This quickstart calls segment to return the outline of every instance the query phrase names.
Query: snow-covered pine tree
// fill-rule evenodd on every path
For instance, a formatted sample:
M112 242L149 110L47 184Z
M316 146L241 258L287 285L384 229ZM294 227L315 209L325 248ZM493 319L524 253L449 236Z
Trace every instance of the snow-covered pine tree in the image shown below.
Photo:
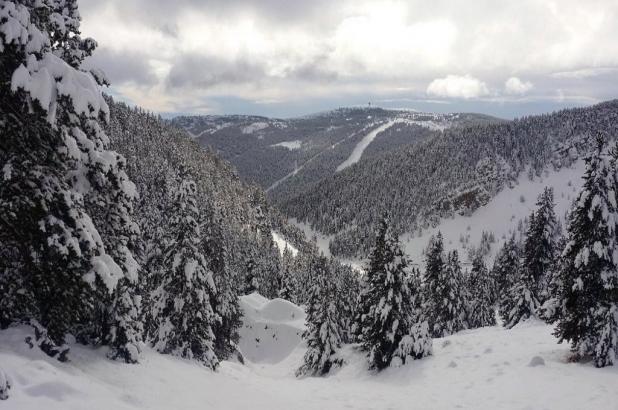
M539 196L536 204L537 210L531 214L528 229L524 243L523 262L523 268L527 270L533 281L533 286L532 290L537 298L541 302L547 298L547 284L557 260L557 251L556 246L559 230L557 221L554 210L554 202L553 189L547 186Z
M429 323L429 327L433 336L433 330L436 326L436 322L440 308L441 301L438 295L441 294L440 288L442 284L446 267L446 258L444 252L443 239L440 231L436 236L431 237L425 254L426 260L425 270L423 278L423 308L424 316ZM438 325L438 329L442 326Z
M164 264L166 274L154 297L154 316L157 326L152 342L159 352L197 360L213 369L217 367L219 360L215 353L215 336L212 328L220 319L213 309L214 297L216 290L212 274L201 248L200 213L196 205L196 185L187 174L183 173L176 196L175 207L176 212L172 215L170 223L171 235L164 257Z
M532 277L524 267L520 266L516 275L515 280L512 286L501 300L499 308L499 313L503 323L504 327L510 329L520 322L531 317L537 317L540 304L535 295L534 288L534 281Z
M466 328L467 319L466 314L466 301L464 291L463 277L457 251L453 250L448 255L445 267L439 275L437 286L434 288L437 293L432 296L433 303L432 312L435 316L432 317L433 327L430 331L433 337L444 337L455 333Z
M470 328L476 328L488 326L492 326L496 324L495 312L494 291L495 286L493 282L493 278L486 266L482 256L478 253L472 262L469 280L469 291L471 295L468 311L468 324Z
M561 311L555 334L561 341L566 340L571 342L572 351L579 356L591 356L596 366L601 367L616 364L618 356L618 212L615 193L618 192L618 177L617 173L618 147L613 148L610 155L603 155L604 140L598 137L597 149L586 160L586 168L583 186L569 215L568 232L568 242L563 253L564 260L560 274L561 285L559 292Z
M353 331L354 323L356 315L357 302L360 290L360 283L358 274L354 269L347 265L343 265L332 257L330 263L330 268L337 286L337 308L340 313L341 324L342 332L341 336L344 343L352 343L355 337Z
M246 269L245 278L244 289L243 294L250 294L256 292L260 292L260 282L258 276L257 267L253 253L253 249L247 251L247 255L245 258L245 264Z
M278 297L296 303L296 278L293 270L294 258L292 253L288 246L286 246L283 251L281 267L279 291Z
M214 310L220 319L212 325L215 336L215 353L219 359L227 359L239 353L238 347L239 337L238 330L242 324L242 313L240 308L237 290L233 285L233 278L227 262L227 251L222 230L222 220L214 216L214 210L211 210L211 214L207 217L202 229L205 233L205 253L209 263L209 267L214 275L214 281L217 291L214 301Z
M332 280L328 267L327 259L323 256L315 257L314 270L314 279L312 283L312 288L308 303L306 320L307 328L303 335L308 347L303 359L303 364L296 372L296 376L320 376L328 373L331 369L343 365L343 360L336 355L342 344L340 321L337 300L336 284Z
M382 370L392 364L397 365L405 363L409 358L418 359L431 354L431 339L428 333L428 326L426 322L420 322L420 309L412 303L414 298L407 282L407 272L408 262L402 251L397 238L390 232L387 218L383 218L377 231L375 246L370 255L369 264L363 289L360 295L359 314L360 322L357 326L361 348L368 353L369 369Z
M546 285L546 299L537 311L537 316L542 319L551 324L555 323L559 319L561 312L560 301L560 297L559 295L562 281L560 275L564 259L558 254L557 260L552 269L551 274L548 279ZM557 243L557 249L561 250L565 249L567 242L567 236L561 235Z
M96 43L91 39L82 39L79 35L79 15L75 1L46 0L34 2L3 1L0 7L0 35L2 54L0 65L1 86L0 101L0 131L3 136L0 148L0 166L3 180L0 186L0 246L13 252L11 266L2 279L8 289L16 289L15 283L7 283L19 277L20 296L16 298L9 292L11 312L3 314L14 320L30 321L35 328L39 346L50 355L66 359L67 348L60 348L68 331L75 331L93 321L93 306L98 302L94 287L102 287L107 294L113 293L123 273L113 255L106 252L105 235L101 235L88 212L86 203L104 201L112 192L92 189L96 177L104 184L124 175L116 172L123 159L106 148L107 138L98 123L107 121L109 112L99 86L103 81L101 76L82 71L80 62L94 50ZM95 163L112 170L104 175L90 175ZM121 190L130 186L129 180L123 179Z
M500 306L504 298L508 298L508 293L514 284L520 267L520 248L513 234L504 244L496 256L491 272L495 286L495 298Z

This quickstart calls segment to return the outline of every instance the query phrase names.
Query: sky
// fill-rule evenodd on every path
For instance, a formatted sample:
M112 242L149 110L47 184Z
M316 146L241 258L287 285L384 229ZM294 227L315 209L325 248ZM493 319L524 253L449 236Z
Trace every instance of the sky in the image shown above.
M96 39L100 47L86 64L104 69L113 86L107 91L116 98L165 115L186 114L249 114L279 117L293 117L345 106L368 105L436 112L478 112L509 118L576 106L583 106L618 97L618 0L416 0L398 1L354 0L81 0L82 34Z

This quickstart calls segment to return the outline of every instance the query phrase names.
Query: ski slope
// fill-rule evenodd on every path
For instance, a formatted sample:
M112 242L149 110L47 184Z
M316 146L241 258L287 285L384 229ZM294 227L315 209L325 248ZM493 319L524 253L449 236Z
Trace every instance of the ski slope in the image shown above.
M402 119L394 119L396 120L391 120L384 124L374 129L363 137L357 144L354 148L349 157L342 163L337 167L336 172L338 172L356 163L361 159L362 155L365 150L377 136L380 133L384 131L392 126L398 122L402 122Z
M183 409L251 410L436 409L468 409L489 410L512 409L585 410L592 409L615 409L618 402L618 367L597 369L589 363L569 363L568 346L557 344L550 326L534 321L521 324L511 330L494 327L465 331L449 337L434 340L434 355L400 368L388 369L378 374L366 371L366 358L351 345L342 352L348 364L329 377L297 379L293 373L301 363L305 348L300 338L287 333L292 327L296 333L303 330L301 308L281 299L268 300L256 293L240 298L245 315L241 343L247 364L224 361L215 373L193 362L159 354L146 348L141 364L129 365L108 360L105 356L106 350L74 345L71 350L71 363L60 363L27 346L23 341L30 332L25 326L0 331L0 366L6 371L13 385L8 401L0 401L0 409L23 410L45 409L50 410L156 410ZM250 351L247 347L260 338L263 348Z

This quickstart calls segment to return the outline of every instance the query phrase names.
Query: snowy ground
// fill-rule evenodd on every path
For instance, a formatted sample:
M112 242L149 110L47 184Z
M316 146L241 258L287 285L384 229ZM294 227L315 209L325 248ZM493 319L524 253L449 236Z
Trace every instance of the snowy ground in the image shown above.
M585 169L585 163L581 159L571 167L555 171L545 172L542 177L530 181L526 175L522 175L513 188L505 188L500 192L486 205L478 209L470 216L457 216L451 219L443 219L437 227L424 230L422 236L406 234L401 237L404 249L413 262L423 264L423 252L427 245L430 237L440 231L444 238L444 242L446 250L457 249L462 260L466 260L468 246L478 246L483 231L493 232L496 240L492 247L489 257L490 262L503 244L517 228L518 222L529 216L536 207L536 199L546 186L554 188L555 214L565 227L565 215L580 190ZM468 245L464 246L460 239L461 235L468 236Z
M496 327L463 332L450 337L434 340L434 355L398 369L389 369L377 375L366 371L364 357L352 348L345 349L348 364L334 375L324 378L296 379L292 374L301 361L304 350L297 337L285 332L291 329L302 330L301 320L290 315L299 313L298 307L282 300L269 301L256 294L243 297L243 310L250 311L245 324L255 329L269 327L271 333L268 348L253 350L245 366L230 362L223 362L218 372L214 373L194 363L146 350L142 364L128 365L106 360L104 350L72 346L72 363L61 364L26 346L22 341L28 332L23 327L0 331L0 366L9 374L14 386L8 401L0 403L0 409L45 409L54 410L85 409L222 409L282 410L327 409L565 409L618 409L618 368L595 369L591 364L568 363L568 347L557 344L550 327L538 322L525 323L509 331ZM265 335L244 329L242 345ZM273 355L278 345L287 354L277 357Z

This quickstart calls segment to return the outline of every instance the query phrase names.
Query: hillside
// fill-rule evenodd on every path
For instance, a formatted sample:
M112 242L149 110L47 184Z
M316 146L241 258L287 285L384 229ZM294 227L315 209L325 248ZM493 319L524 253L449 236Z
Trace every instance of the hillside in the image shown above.
M592 148L592 136L601 133L613 139L618 133L618 100L586 108L574 109L502 123L451 128L433 138L353 165L324 180L295 197L280 204L282 211L289 217L308 224L322 234L333 235L332 252L344 256L362 255L373 238L372 228L384 212L389 212L396 231L400 233L416 231L438 225L441 218L450 218L456 215L469 215L507 187L514 187L522 175L534 179L541 178L544 172L568 167Z
M462 332L445 338L434 339L434 355L401 368L392 368L375 375L366 370L364 356L349 346L342 351L347 363L342 369L326 378L296 379L292 372L300 365L305 348L299 340L283 336L282 317L300 308L282 300L267 300L256 294L242 297L241 304L247 309L258 309L262 315L245 315L242 345L250 345L268 334L269 346L285 354L276 358L268 354L246 354L246 366L224 360L216 374L193 362L159 354L146 348L143 363L129 366L105 359L105 348L94 349L78 345L72 346L73 358L70 363L60 363L25 345L22 340L29 332L22 327L0 331L0 360L13 385L8 408L63 410L88 408L94 410L124 410L181 408L187 410L209 408L272 410L277 409L331 409L414 408L437 409L469 408L494 410L520 408L559 408L564 410L611 409L618 399L615 382L618 377L617 368L596 369L589 363L568 363L568 346L557 344L550 326L534 321L521 324L512 330L490 327Z
M251 116L192 116L176 117L171 123L187 130L204 146L208 146L236 167L241 177L246 181L260 185L275 202L281 202L303 192L321 180L335 174L367 135L375 131L380 131L362 153L363 160L396 150L402 146L416 143L431 137L444 128L475 123L498 122L496 118L475 114L431 114L408 111L385 110L380 108L342 108L309 116L289 119L275 119Z
M233 273L234 285L241 289L244 284L247 259L251 254L260 270L272 270L273 261L278 260L280 253L272 235L276 233L278 241L287 240L291 246L304 252L310 252L310 247L301 231L286 222L277 210L269 205L261 188L242 182L232 165L213 152L202 148L183 130L175 127L155 116L138 108L131 108L124 104L108 99L111 120L108 129L112 147L127 158L127 170L130 177L136 183L140 197L136 215L142 227L143 253L147 255L160 239L159 232L165 225L159 224L154 226L148 222L154 217L165 219L172 200L170 192L173 188L175 175L186 169L195 180L198 188L198 205L211 221L219 221L223 244L227 250L226 261Z

